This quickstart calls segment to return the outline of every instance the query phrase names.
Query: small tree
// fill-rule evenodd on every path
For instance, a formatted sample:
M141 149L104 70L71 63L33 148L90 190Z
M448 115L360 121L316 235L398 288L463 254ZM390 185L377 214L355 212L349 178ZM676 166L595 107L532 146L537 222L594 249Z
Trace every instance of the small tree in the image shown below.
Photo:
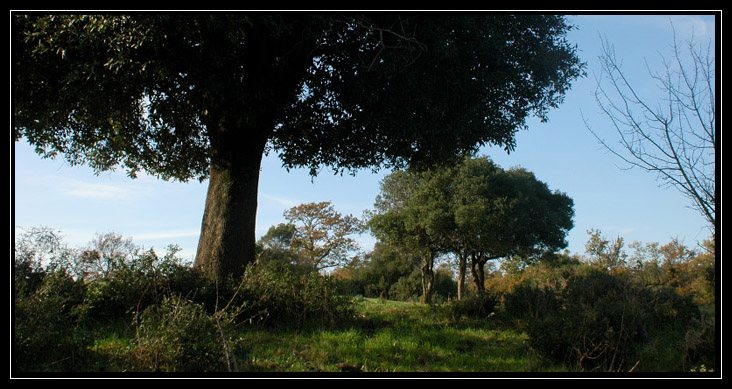
M291 242L291 249L297 253L304 265L317 271L342 265L348 260L348 253L358 249L358 243L350 236L362 232L360 221L352 215L343 216L335 210L330 202L302 204L285 211L284 215L287 220L295 226L294 233Z
M133 257L136 257L140 250L133 242L131 238L126 238L113 232L97 234L88 247L81 252L79 263L79 270L85 278L90 278L94 279L107 277L113 271L128 267Z
M588 231L590 237L585 245L585 249L590 258L591 263L605 270L621 270L626 267L628 256L624 250L624 239L619 236L613 241L608 240L603 238L599 230L592 229Z

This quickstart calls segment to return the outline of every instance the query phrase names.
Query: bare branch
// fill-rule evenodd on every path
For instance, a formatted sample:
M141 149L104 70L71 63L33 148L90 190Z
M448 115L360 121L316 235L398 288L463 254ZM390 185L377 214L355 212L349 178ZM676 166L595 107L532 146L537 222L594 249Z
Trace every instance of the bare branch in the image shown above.
M601 145L630 166L656 173L663 183L675 187L692 200L692 204L706 219L714 232L716 195L715 189L716 113L714 86L715 68L710 44L705 51L694 44L693 39L686 43L689 56L685 56L674 32L672 48L673 59L669 61L663 58L663 72L653 72L649 69L650 76L664 93L664 97L658 100L657 108L652 108L650 101L642 97L627 78L613 48L606 40L602 40L602 53L600 57L603 74L598 78L595 97L603 115L607 117L617 136L618 147L614 147L593 130L585 118L585 125L598 140Z

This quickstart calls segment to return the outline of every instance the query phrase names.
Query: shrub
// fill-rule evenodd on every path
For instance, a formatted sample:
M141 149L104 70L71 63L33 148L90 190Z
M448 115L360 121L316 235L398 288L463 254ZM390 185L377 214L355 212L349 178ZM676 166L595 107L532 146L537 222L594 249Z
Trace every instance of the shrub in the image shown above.
M570 279L566 289L562 295L562 308L551 311L528 328L533 345L545 353L554 357L576 365L578 369L599 369L607 371L632 368L639 348L646 336L644 325L645 314L642 299L637 290L625 280L602 271L591 271L586 274L580 274Z
M92 317L99 320L130 319L132 314L141 312L148 306L160 303L163 298L172 295L198 295L202 300L206 300L212 289L208 282L198 270L181 264L179 259L175 255L178 249L174 246L170 246L166 254L161 257L153 250L135 253L127 261L119 261L111 265L106 275L95 279L88 284L86 300Z
M373 251L361 257L340 270L341 273L349 273L349 280L348 290L351 295L362 295L366 297L375 297L405 300L412 299L411 284L413 280L402 280L402 285L394 287L403 277L419 277L420 259L394 246L377 242ZM417 281L420 285L415 289L417 298L421 290L421 281ZM392 288L400 296L396 297L392 295ZM413 275L416 268L417 274Z
M703 366L713 371L716 367L717 343L716 338L715 315L702 315L702 317L695 321L695 325L686 334L684 341L684 350L687 363L695 368Z
M498 299L492 295L488 294L489 295L481 296L472 295L460 300L452 300L447 303L447 307L453 320L457 320L462 317L482 319L488 318L494 314Z
M414 269L409 275L403 276L397 279L397 281L390 286L388 290L388 298L393 300L404 301L419 301L420 297L423 293L421 275L421 271L418 269Z
M561 308L561 300L557 290L546 286L535 286L524 284L520 284L514 288L512 292L506 294L503 303L504 313L508 318L516 320L520 322L528 322L532 320L537 320L542 317Z
M135 342L129 353L129 362L133 370L142 371L185 372L209 372L234 370L237 365L233 353L236 348L229 330L230 319L221 311L210 316L201 305L178 297L173 296L164 298L160 304L150 306L142 313Z
M338 293L335 280L328 276L321 275L315 272L303 273L293 271L289 268L273 265L252 265L247 268L238 287L233 296L233 305L241 308L237 319L253 321L258 319L260 323L264 322L275 325L290 324L294 325L309 324L325 326L333 326L353 317L354 309L352 300Z
M683 369L683 340L692 323L699 313L697 307L687 298L681 297L669 288L649 288L636 282L626 274L610 272L591 267L579 266L569 275L565 283L556 283L554 287L544 285L520 284L505 296L504 305L506 314L522 322L529 336L532 347L548 358L574 366L579 370L624 371L633 370Z
M84 294L83 284L73 279L65 272L59 270L51 273L35 273L34 282L35 288L28 287L24 278L16 278L15 282L13 356L15 366L22 371L66 371L73 370L76 362L84 356L87 341L78 327L79 310Z

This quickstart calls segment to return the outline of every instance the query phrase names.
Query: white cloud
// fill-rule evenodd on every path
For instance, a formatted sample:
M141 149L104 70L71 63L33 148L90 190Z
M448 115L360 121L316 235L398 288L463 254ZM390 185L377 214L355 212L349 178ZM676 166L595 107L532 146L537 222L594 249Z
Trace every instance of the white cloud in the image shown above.
M72 196L77 197L97 199L116 199L120 200L128 198L130 194L130 190L127 188L123 188L113 185L88 183L77 181L72 182L68 181L60 188L63 193Z
M259 193L259 199L276 204L282 206L289 208L293 207L299 204L299 202L286 198L265 193Z
M612 31L621 32L639 28L646 29L655 30L660 34L665 37L671 38L672 27L676 32L677 38L680 42L684 42L692 37L692 31L695 40L705 41L707 39L714 37L715 27L715 18L711 15L701 15L697 14L681 15L646 14L630 14L598 13L600 14L583 15L573 18L576 20L582 20L588 27L592 26L596 26L604 31Z
M714 21L713 19L705 18L699 15L675 15L670 17L671 22L677 32L683 40L689 39L693 36L695 40L698 39L705 40L713 37L715 28Z
M620 235L625 235L633 233L638 229L635 227L620 227L622 228L618 228L617 231Z
M194 230L181 230L175 231L157 232L153 232L138 234L133 234L133 240L148 240L169 239L174 238L195 237L200 235L200 229L196 229Z
M46 181L47 185L53 190L63 195L77 198L101 201L108 201L128 204L140 199L150 194L151 188L147 185L129 182L125 183L95 183L83 181L71 178L54 176Z

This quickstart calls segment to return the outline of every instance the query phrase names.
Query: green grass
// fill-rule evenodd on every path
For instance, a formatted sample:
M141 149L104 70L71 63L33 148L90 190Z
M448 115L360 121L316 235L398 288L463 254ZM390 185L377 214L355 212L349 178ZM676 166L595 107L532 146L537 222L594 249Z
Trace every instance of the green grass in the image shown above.
M242 325L236 328L235 338L238 367L241 373L287 373L332 372L338 375L343 372L376 373L446 373L477 372L488 373L567 372L567 367L546 364L529 346L527 335L493 318L485 319L453 318L446 307L378 299L359 299L356 304L356 317L350 322L329 330L315 327L301 328L273 328L256 325ZM87 349L87 358L83 366L77 366L77 371L118 373L134 371L135 329L128 323L117 322L94 328L88 335L94 341Z
M550 374L555 373L578 373L573 367L549 362L532 349L527 334L510 323L501 321L500 314L484 319L462 317L456 318L446 305L436 305L361 298L355 304L356 314L354 319L333 328L282 326L278 328L255 324L243 324L234 329L234 349L239 372L260 374L281 373L331 373L338 377L344 372L351 374L378 374L409 373L414 376L423 373L478 373L483 376L530 373ZM122 372L135 371L139 357L151 354L140 354L135 341L135 327L127 323L117 322L92 329L85 337L95 339L82 366L77 366L76 371L103 372ZM655 345L651 350L664 350L662 345ZM54 365L42 371L56 371Z
M262 372L339 372L343 371L378 372L512 372L565 371L561 366L546 366L529 348L526 335L509 328L503 328L489 320L450 319L438 309L422 304L390 301L375 299L363 299L357 303L358 319L349 326L333 330L311 329L259 329L254 326L241 331L240 339L247 351L242 368L249 371Z

